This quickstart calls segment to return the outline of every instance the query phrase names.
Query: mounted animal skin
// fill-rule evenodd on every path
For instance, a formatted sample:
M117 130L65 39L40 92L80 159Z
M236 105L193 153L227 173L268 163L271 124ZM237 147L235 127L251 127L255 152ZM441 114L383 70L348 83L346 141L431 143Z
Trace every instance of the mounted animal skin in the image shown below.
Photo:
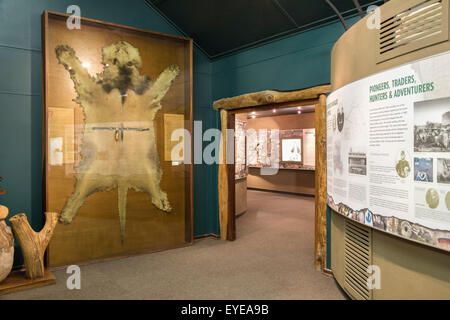
M61 214L60 222L70 224L88 196L96 192L118 189L118 205L122 242L125 234L127 195L129 189L147 193L156 207L164 212L171 212L171 206L166 193L160 187L162 173L157 148L154 121L156 113L162 108L161 101L167 93L181 69L176 65L168 66L154 82L147 76L141 74L142 61L138 49L124 41L119 41L102 48L103 72L94 77L91 76L72 48L66 45L58 45L55 50L58 60L69 73L78 96L73 100L82 107L84 115L84 124L80 163L75 169L75 189L66 202ZM107 160L99 156L100 152L108 152Z

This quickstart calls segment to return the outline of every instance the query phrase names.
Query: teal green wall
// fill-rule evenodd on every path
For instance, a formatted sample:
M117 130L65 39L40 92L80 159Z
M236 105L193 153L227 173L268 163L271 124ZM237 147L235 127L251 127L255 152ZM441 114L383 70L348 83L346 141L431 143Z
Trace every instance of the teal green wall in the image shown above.
M334 44L345 31L340 22L336 22L279 40L214 61L212 67L213 91L213 100L263 90L295 90L330 83L331 57L331 51ZM350 26L359 19L353 18L348 21Z
M216 235L220 235L218 209L218 165L195 164L194 167L195 186L194 187L194 232L195 236L212 234ZM203 132L210 128L219 128L219 113L212 108L212 88L211 69L212 65L207 57L199 54L195 62L194 91L194 121L202 121ZM203 143L204 148L209 142Z
M142 0L111 1L103 0L0 0L0 175L5 179L0 185L9 192L0 198L0 203L9 207L12 215L23 212L27 214L33 228L40 229L42 225L41 129L41 15L44 10L64 12L70 4L80 5L82 16L95 19L176 35L180 35L177 31ZM195 228L194 232L196 236L218 232L216 177L213 173L215 168L204 165L196 165L194 169L194 212ZM198 50L194 48L194 108L195 120L202 120L204 129L218 126L217 113L211 109L211 62ZM15 262L20 263L20 255Z

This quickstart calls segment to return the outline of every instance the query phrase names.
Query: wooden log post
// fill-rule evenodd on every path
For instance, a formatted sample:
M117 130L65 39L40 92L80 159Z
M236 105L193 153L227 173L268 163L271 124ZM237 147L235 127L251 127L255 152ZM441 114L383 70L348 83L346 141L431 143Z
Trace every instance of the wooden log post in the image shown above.
M315 265L317 270L323 270L326 268L327 254L327 219L326 215L327 207L327 152L326 102L326 97L323 93L319 98L319 102L316 106L315 112L316 134L316 162L315 185L316 190L315 205Z
M13 229L13 232L21 247L24 259L25 267L25 274L28 279L35 279L44 277L44 254L46 249L53 234L53 232L58 220L58 213L45 213L46 217L46 221L44 227L39 233L34 231L29 224L25 214L18 214L9 219Z
M220 110L221 125L222 133L222 137L220 153L220 160L218 177L219 181L218 187L219 199L219 222L221 239L227 240L228 234L228 230L229 206L230 204L228 194L229 189L228 186L228 174L229 174L226 161L227 157L227 136L226 131L228 127L228 114L226 110Z

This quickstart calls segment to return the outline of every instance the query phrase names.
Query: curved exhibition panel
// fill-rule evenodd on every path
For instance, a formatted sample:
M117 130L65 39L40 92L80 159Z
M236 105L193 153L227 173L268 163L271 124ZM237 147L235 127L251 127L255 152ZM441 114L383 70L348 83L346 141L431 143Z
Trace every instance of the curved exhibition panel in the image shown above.
M392 0L356 24L339 39L332 52L332 92L327 100L327 154L328 204L332 208L331 231L331 258L333 274L343 289L354 299L450 299L450 52L449 29L449 0Z

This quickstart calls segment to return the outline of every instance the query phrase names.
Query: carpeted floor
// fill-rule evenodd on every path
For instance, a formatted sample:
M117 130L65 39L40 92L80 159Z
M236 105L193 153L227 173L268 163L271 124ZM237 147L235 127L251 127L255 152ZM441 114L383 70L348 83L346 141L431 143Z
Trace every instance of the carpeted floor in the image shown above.
M12 294L0 297L0 299L240 299L346 299L334 280L316 271L313 264L314 230L314 198L257 191L248 191L248 212L237 219L237 242L227 242L208 238L196 241L195 246L88 265L81 267L81 290L67 290L66 285L67 274L64 269L54 270L57 281L55 285Z

